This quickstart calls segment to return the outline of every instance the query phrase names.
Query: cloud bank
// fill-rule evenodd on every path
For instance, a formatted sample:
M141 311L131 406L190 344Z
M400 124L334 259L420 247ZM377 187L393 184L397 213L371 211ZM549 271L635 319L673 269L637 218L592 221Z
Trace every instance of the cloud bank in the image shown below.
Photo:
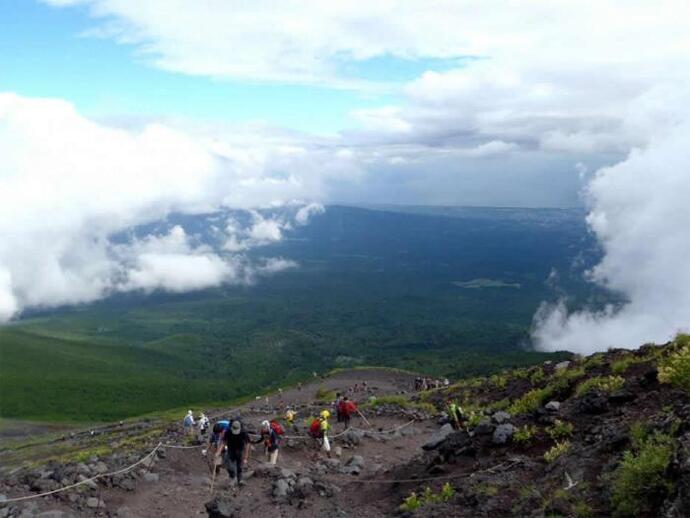
M112 242L112 236L135 226L163 219L172 212L202 213L230 207L239 208L277 206L298 198L321 195L320 180L299 173L290 152L266 145L259 158L253 150L226 147L219 151L200 135L193 135L155 123L135 132L97 124L80 116L69 103L57 100L23 98L12 94L0 94L0 320L7 320L28 307L43 307L94 301L116 291L163 289L176 292L205 288L227 282L250 282L259 275L269 274L295 265L276 259L253 265L241 254L222 253L196 243L179 225L166 234L145 236L125 244ZM234 229L245 237L240 252L281 239L292 223L284 220L276 221L253 211L253 223L248 229ZM305 224L318 205L303 205L296 222ZM280 174L265 164L282 163Z
M587 221L604 247L605 257L589 274L593 281L625 295L630 301L620 307L609 306L598 312L584 310L568 314L563 301L554 306L544 305L536 316L534 337L541 348L547 350L567 350L583 353L589 353L609 347L634 347L647 342L662 343L672 338L677 332L690 330L690 186L690 149L688 145L690 126L685 123L658 134L644 150L633 150L626 160L614 166L601 169L589 184L588 192L592 205Z

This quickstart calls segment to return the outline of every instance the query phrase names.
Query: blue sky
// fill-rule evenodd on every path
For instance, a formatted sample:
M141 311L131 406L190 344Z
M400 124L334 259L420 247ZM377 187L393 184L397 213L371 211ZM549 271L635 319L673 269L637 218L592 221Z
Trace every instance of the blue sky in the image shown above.
M458 62L448 59L405 59L387 56L356 61L343 59L336 64L340 77L376 82L387 82L386 88L361 90L320 86L206 77L170 72L157 68L132 45L121 44L111 39L83 36L84 32L94 27L95 22L85 7L58 8L26 0L6 0L0 3L0 89L28 96L61 98L73 102L83 115L100 119L135 117L139 118L178 117L227 122L261 121L271 125L312 133L332 133L357 126L357 121L350 116L350 111L398 103L401 99L399 88L428 69L446 70Z

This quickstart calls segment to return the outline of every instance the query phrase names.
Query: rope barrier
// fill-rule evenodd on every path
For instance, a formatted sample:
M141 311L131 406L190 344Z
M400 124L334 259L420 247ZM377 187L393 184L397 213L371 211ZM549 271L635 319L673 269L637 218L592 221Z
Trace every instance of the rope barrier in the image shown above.
M127 472L152 457L163 444L160 441L153 450L133 464L119 470L111 472L99 474L92 477L70 485L50 491L38 494L25 496L21 497L9 498L1 502L0 504L22 501L51 495L66 491L89 483L104 477L113 476Z
M149 453L133 464L121 469L112 472L102 473L76 483L47 492L31 495L6 499L0 503L3 504L39 498L66 491L87 484L101 478L118 475L130 471L134 468L152 457L160 447L184 450L191 449L203 449L204 445L193 445L185 446L159 442ZM370 434L382 434L393 433L410 425L416 421L412 420L404 424L389 430L377 431L364 430L356 428L349 428L333 436L332 439L337 438L352 430ZM305 436L285 436L285 438L296 439L313 439L307 435ZM251 433L252 437L259 435ZM362 480L359 482L366 482Z

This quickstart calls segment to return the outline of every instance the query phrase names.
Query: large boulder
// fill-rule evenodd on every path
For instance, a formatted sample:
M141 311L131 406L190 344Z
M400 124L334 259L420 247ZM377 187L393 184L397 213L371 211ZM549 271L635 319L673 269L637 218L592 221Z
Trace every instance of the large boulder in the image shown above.
M492 440L493 444L499 445L503 445L512 437L515 431L515 428L511 423L501 424L502 425L497 426L493 433Z
M449 435L454 431L450 423L444 425L435 433L432 436L422 447L426 451L433 450L439 447L447 437Z
M279 498L287 497L288 493L292 490L291 489L290 485L287 479L281 479L276 480L273 484L273 489L272 493L274 497Z
M474 434L479 435L488 435L493 433L495 426L491 422L490 418L484 417L479 423L473 430Z

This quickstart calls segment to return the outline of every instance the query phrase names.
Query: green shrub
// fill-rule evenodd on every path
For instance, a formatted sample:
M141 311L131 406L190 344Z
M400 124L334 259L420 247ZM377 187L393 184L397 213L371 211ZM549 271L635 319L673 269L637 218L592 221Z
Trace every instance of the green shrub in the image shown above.
M449 482L446 482L443 486L440 495L442 502L446 502L450 501L455 494L455 490L454 489Z
M668 356L659 360L658 364L659 378L660 382L669 384L690 392L690 343L682 346ZM675 342L682 343L686 341L678 337ZM684 337L688 335L681 335Z
M539 367L537 367L531 374L529 377L530 381L533 385L536 385L540 383L544 380L545 376L545 374L543 368Z
M513 436L513 440L519 443L526 443L530 441L537 433L538 429L535 425L524 425L524 426L517 428Z
M545 388L533 389L524 394L521 398L513 402L507 410L511 415L519 415L533 412L543 405L546 400L550 397L553 392L552 388L546 386Z
M405 497L403 504L401 504L400 509L402 511L409 512L413 512L419 509L422 504L419 498L415 492L412 492L406 499Z
M631 442L634 449L640 449L643 445L649 434L649 428L647 424L642 422L636 422L631 425L629 433Z
M621 374L625 372L631 365L647 361L647 358L639 358L631 354L629 354L611 363L611 372L614 374Z
M477 426L481 421L484 417L483 413L479 412L473 412L469 414L469 416L466 421L467 425L469 428L473 428Z
M438 494L434 493L430 487L426 487L421 496L414 492L413 492L406 498L404 500L400 507L400 511L413 512L427 505L437 503L446 502L450 501L455 494L454 488L447 481Z
M490 381L491 383L495 388L502 389L506 387L508 379L508 376L505 374L495 374L490 377Z
M487 409L494 411L504 410L508 408L511 404L509 398L505 398L500 400L493 402L488 405L487 404Z
M665 478L665 473L673 454L674 442L670 436L658 433L643 441L637 450L629 450L625 452L622 460L614 472L612 479L612 494L611 501L615 517L632 517L644 514L654 514L658 505L669 495L673 488L673 484Z
M579 366L574 368L562 369L554 373L554 379L574 380L585 376L585 366Z
M583 382L577 387L576 393L579 397L594 390L598 390L604 392L612 392L621 388L625 384L625 379L619 376L595 376Z
M562 442L558 442L553 446L546 452L544 454L544 458L549 464L555 460L566 453L571 449L571 445L570 441L566 440Z
M574 426L570 423L566 422L556 419L553 425L547 428L547 432L552 439L557 440L563 438L572 436Z
M587 369L590 369L603 366L605 362L605 353L596 353L587 359L584 364Z

